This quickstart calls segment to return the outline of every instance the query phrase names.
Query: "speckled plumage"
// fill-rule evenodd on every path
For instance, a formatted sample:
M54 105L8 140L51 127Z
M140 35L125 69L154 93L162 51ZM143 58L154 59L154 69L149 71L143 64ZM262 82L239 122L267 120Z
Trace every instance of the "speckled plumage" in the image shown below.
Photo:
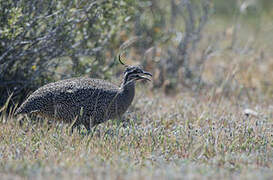
M127 110L133 100L135 92L135 81L141 79L148 79L138 75L141 74L152 75L144 71L137 67L131 67L133 66L127 68L124 74L124 79L121 88L104 80L88 78L75 78L63 80L45 85L33 92L17 110L15 114L33 113L47 118L62 121L69 123L76 122L72 127L82 124L89 130L93 126L106 121L106 120L121 117L123 113Z

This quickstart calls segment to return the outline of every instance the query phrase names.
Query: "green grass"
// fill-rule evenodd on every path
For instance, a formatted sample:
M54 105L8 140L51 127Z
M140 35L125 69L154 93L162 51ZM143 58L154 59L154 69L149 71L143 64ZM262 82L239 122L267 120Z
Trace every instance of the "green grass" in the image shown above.
M59 178L72 179L80 178L117 179L144 179L158 178L162 179L191 178L224 179L235 178L252 178L269 179L273 177L273 144L272 119L273 108L268 104L258 105L254 107L259 114L257 117L243 115L243 106L227 99L216 100L208 95L198 96L180 93L175 99L160 95L148 97L142 96L137 97L135 103L127 115L128 121L121 123L111 121L98 127L91 136L85 135L83 128L81 133L75 132L70 136L69 125L57 124L49 128L47 124L35 124L25 122L22 126L13 118L4 119L0 125L0 173L2 177L20 179L24 178L37 179Z

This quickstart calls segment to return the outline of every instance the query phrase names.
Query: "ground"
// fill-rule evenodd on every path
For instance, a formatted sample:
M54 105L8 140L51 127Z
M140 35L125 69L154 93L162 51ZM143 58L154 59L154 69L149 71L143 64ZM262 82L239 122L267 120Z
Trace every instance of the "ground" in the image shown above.
M1 174L6 179L22 179L26 178L35 179L56 179L60 178L71 179L83 178L102 179L158 179L198 178L217 179L237 179L241 178L262 179L272 179L273 175L273 139L272 124L273 106L267 103L251 106L257 114L244 114L245 109L241 103L224 98L216 98L209 95L196 95L188 93L181 93L173 97L167 97L163 94L155 96L147 94L138 95L126 116L128 120L122 123L117 121L110 121L94 129L93 134L86 135L83 128L81 133L75 132L70 136L69 125L59 124L48 127L47 123L42 124L24 123L22 127L16 120L11 117L0 124Z

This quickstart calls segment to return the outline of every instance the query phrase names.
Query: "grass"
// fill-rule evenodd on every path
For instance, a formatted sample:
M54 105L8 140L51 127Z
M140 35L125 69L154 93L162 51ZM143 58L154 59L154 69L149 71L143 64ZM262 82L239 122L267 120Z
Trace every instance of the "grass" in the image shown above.
M68 125L57 124L49 129L47 124L33 124L25 122L22 127L12 116L0 124L0 159L0 173L3 177L19 179L25 178L36 179L60 178L71 179L81 178L116 179L138 179L142 178L146 179L157 178L163 179L190 178L227 179L232 178L256 178L269 179L273 177L273 146L272 117L273 109L266 104L254 106L259 115L257 117L243 115L244 108L240 105L225 99L217 102L208 96L196 96L188 94L178 94L175 99L169 98L162 95L149 97L145 96L138 97L134 105L131 109L131 113L127 113L128 121L121 123L111 121L101 125L89 136L79 133L70 134Z
M273 135L272 74L273 70L272 47L268 44L255 42L253 46L241 46L245 49L250 50L240 54L240 46L248 41L240 41L234 49L226 48L230 43L232 31L221 37L221 44L216 55L212 57L205 65L203 76L204 80L214 85L195 92L190 91L182 87L179 92L173 96L166 96L159 90L152 90L147 87L138 87L136 97L127 114L124 122L116 121L110 121L97 127L91 135L85 135L84 131L70 135L69 125L63 124L55 124L50 128L47 123L31 123L27 121L22 124L12 114L0 116L0 176L4 179L139 179L260 179L273 179ZM264 29L258 41L266 42L272 34L268 34ZM244 110L248 108L253 110L258 114L245 115ZM250 33L243 29L241 33ZM217 27L212 31L218 31Z

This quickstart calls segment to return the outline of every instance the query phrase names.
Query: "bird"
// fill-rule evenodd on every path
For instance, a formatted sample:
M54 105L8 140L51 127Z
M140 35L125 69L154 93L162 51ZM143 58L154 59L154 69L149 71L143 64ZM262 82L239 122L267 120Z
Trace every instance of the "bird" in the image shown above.
M119 55L119 60L121 64L126 66L123 76L123 80L120 87L105 80L82 77L67 79L47 84L39 88L30 95L21 105L16 111L14 115L16 116L20 114L33 114L56 121L60 121L72 124L72 133L74 128L83 125L89 131L93 127L110 119L120 118L127 110L134 98L135 94L135 83L139 80L144 80L151 81L152 74L143 70L141 67L123 64Z

